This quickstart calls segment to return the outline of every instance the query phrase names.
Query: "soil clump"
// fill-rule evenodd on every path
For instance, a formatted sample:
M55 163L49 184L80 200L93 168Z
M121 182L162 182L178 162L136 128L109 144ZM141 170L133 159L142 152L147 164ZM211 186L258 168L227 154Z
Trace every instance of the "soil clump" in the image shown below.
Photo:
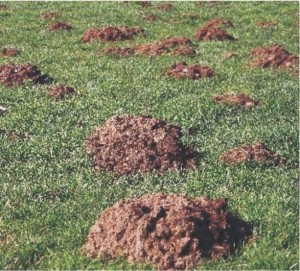
M0 57L9 57L18 55L21 52L18 49L9 47L5 47L0 53Z
M72 29L73 27L70 25L65 23L59 22L55 22L53 23L49 25L48 25L47 29L50 31L62 30L66 30L68 31Z
M54 99L55 100L61 99L68 95L72 94L76 93L75 92L74 88L64 85L61 84L54 87L48 88L48 90L47 95Z

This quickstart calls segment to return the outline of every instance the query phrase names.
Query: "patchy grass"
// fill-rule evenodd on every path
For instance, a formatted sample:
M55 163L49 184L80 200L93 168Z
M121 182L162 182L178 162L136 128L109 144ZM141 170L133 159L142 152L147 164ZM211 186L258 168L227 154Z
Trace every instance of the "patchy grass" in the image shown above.
M12 63L19 64L29 62L38 66L41 71L50 75L58 83L72 86L78 94L60 101L54 101L46 95L47 86L0 87L0 105L10 110L0 117L0 130L11 130L31 134L30 138L12 138L0 132L0 269L143 269L152 267L141 265L130 265L123 259L104 261L87 259L79 250L84 241L90 227L104 209L120 199L158 191L184 193L193 196L228 197L231 210L254 225L254 237L251 243L243 247L228 259L203 262L198 269L299 269L298 180L298 100L298 77L287 71L279 71L249 67L249 51L255 47L281 43L290 53L298 55L298 29L295 25L298 21L299 4L295 2L228 2L217 5L198 6L191 2L175 3L171 12L158 12L155 6L143 8L135 3L83 2L27 2L6 2L7 9L0 10L1 28L0 48L13 47L21 51L18 56L0 58L0 64ZM198 170L187 173L169 173L159 177L153 174L131 177L118 177L108 174L95 172L85 149L85 141L92 131L110 117L120 113L133 114L148 114L194 131L192 135L185 134L184 141L195 146L202 154ZM111 44L93 42L86 45L80 41L84 30L90 27L118 26L124 24L131 26L142 26L145 30L145 37L140 36L129 42L119 42L115 44L126 46L153 42L171 36L186 36L194 41L197 57L168 56L152 57L138 56L123 58L98 55L97 50L108 48ZM220 164L219 156L227 150L243 144L252 144L262 140L269 148L288 159L288 164L282 167L262 166L252 164L229 167ZM227 42L198 42L193 37L195 30L207 20L214 18L223 18L231 20L235 27L225 29L238 40ZM191 64L207 65L215 71L215 78L196 81L172 79L164 75L171 65L180 61L186 61ZM234 108L216 104L212 96L231 92L244 93L256 100L263 100L265 104L252 108ZM55 19L39 19L45 11L56 11L60 14L56 20L70 24L75 28L69 31L47 31L47 25ZM157 14L163 19L152 22L143 21L142 15ZM264 20L276 22L275 26L260 29L256 24ZM221 57L227 51L238 53L236 57L225 60ZM194 20L186 19L191 12L200 16ZM167 22L176 18L176 24Z

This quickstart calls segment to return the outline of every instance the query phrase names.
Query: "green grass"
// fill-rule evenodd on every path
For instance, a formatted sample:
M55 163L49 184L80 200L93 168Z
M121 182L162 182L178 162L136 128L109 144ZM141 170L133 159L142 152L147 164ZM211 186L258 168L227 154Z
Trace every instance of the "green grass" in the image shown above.
M105 208L122 198L130 198L158 191L184 193L192 197L208 196L212 198L225 197L229 199L229 209L254 225L254 240L241 248L228 259L203 262L198 269L299 269L298 178L298 109L299 105L298 78L287 71L277 71L270 69L249 68L248 52L253 48L275 43L283 45L291 53L298 55L298 18L295 14L299 9L298 2L228 2L220 5L199 7L190 2L174 3L175 8L169 13L161 13L162 21L148 23L139 17L147 13L158 13L154 6L144 9L135 3L60 2L9 2L7 10L0 11L0 48L11 45L23 50L19 56L12 58L0 58L1 65L9 62L20 63L31 62L55 79L55 83L62 83L73 86L79 95L54 103L46 94L47 86L0 87L0 105L10 109L8 113L0 118L0 130L16 130L33 135L30 140L22 139L12 140L4 134L0 133L0 269L144 269L152 266L131 265L123 259L104 261L87 259L80 251L89 229ZM141 176L118 178L110 174L96 173L85 150L85 140L95 128L103 124L110 117L122 113L131 114L147 114L182 126L185 131L191 128L197 129L194 135L185 135L183 141L192 145L203 154L197 170L185 174L178 172L169 173L159 177L152 174ZM146 37L139 37L130 42L120 42L119 45L130 45L155 41L170 36L184 35L192 39L195 29L207 20L215 17L229 19L236 25L227 31L238 39L233 42L198 42L194 40L197 56L193 58L164 56L158 57L132 57L124 59L98 55L96 51L109 45L102 43L83 44L80 40L85 29L94 26L118 25L141 26L145 29ZM288 164L282 167L262 166L251 164L232 167L220 165L218 158L225 150L244 144L264 141L266 145L288 159ZM170 65L183 60L210 66L217 75L212 79L195 81L170 79L164 75ZM264 101L264 105L251 109L235 109L215 104L212 100L213 95L236 91ZM69 32L48 32L45 28L49 20L37 19L43 12L51 10L60 11L60 20L72 24L75 28ZM170 18L182 18L189 13L199 14L199 19L175 24L167 23ZM255 25L262 20L277 21L277 26L264 29ZM225 61L220 57L224 51L235 51L239 56Z

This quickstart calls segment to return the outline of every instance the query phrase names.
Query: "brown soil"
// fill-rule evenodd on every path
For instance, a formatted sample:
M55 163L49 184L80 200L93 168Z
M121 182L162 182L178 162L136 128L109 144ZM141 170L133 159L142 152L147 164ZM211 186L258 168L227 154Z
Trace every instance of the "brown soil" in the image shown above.
M145 15L141 17L143 18L141 19L148 21L156 21L160 19L161 18L155 15Z
M59 85L54 87L48 88L48 90L47 95L51 97L55 100L61 99L70 94L76 93L75 92L75 90L71 87L63 85Z
M196 267L202 259L208 259L228 256L240 244L251 236L251 226L227 211L227 200L222 198L214 200L203 198L191 199L184 195L168 194L148 194L139 198L127 201L121 200L105 210L90 230L82 250L88 257L93 258L97 257L103 259L107 258L126 257L130 262L139 263L145 262L153 265L160 270L181 270Z
M41 15L41 18L47 19L51 18L55 18L58 17L58 12L50 11L48 12L46 12Z
M203 27L198 29L197 29L195 33L195 38L198 40L208 41L211 40L218 40L222 41L227 40L232 40L236 39L234 37L229 35L226 31L220 28L214 27Z
M168 76L179 78L190 78L196 80L206 77L212 77L214 74L212 70L208 67L206 66L194 65L188 66L186 62L180 62L178 63L173 65L167 73Z
M238 164L249 161L254 161L259 163L260 164L270 163L276 165L281 165L285 164L286 160L267 148L266 147L263 143L258 143L254 145L246 145L236 148L233 149L227 152L220 157L221 161L229 165L233 165Z
M157 6L157 10L162 11L168 12L172 10L173 8L173 4L169 3L162 3L164 4L160 4Z
M146 116L131 116L123 115L116 117L110 118L107 122L91 135L87 142L87 150L94 160L96 170L100 171L113 172L119 174L134 174L140 172L142 173L156 171L159 173L169 170L191 169L195 167L196 161L196 153L191 146L185 146L180 142L181 132L181 128L174 125L170 125L163 121Z
M42 75L40 71L36 66L29 64L17 65L11 64L8 64L0 66L0 83L6 86L19 85L21 85L25 83L25 81L30 81L34 83L48 83L52 80L46 75Z
M0 53L0 57L13 56L15 56L19 54L21 52L18 49L14 48L7 47L3 49Z
M229 59L238 55L234 52L226 51L228 52L224 52L222 55L222 58L225 59Z
M283 46L277 45L271 45L273 46L264 47L260 47L253 49L250 53L253 59L251 63L252 66L257 66L265 68L269 67L278 68L298 68L299 63L299 59L298 57L291 54L287 51L285 50Z
M214 97L214 101L218 103L224 104L237 106L244 107L252 107L259 104L259 101L256 101L249 97L248 95L244 94L227 94L225 95L219 95Z
M259 27L265 28L274 26L278 25L276 23L268 21L260 21L262 22L258 22L257 25Z
M49 25L48 25L47 29L50 31L61 30L68 30L68 31L72 29L73 27L70 25L65 23L59 22L55 22L53 23Z
M119 27L121 28L113 27L109 26L101 29L97 28L93 28L87 29L84 33L82 40L85 43L95 40L106 42L120 41L129 40L133 39L133 37L139 34L143 34L144 32L145 31L141 28L137 27Z

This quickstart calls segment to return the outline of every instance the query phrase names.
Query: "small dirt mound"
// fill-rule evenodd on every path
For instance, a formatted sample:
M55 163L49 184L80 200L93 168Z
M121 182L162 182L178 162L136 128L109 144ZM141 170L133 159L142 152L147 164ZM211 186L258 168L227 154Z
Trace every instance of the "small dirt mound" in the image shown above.
M196 54L195 50L191 47L193 45L192 44L191 40L185 37L173 37L175 38L171 38L156 42L156 43L141 45L135 47L135 51L137 54L144 55L150 55L154 56L156 55L160 55L164 53L172 53L176 55L194 55Z
M267 21L260 21L262 22L258 22L257 25L258 27L265 28L275 26L278 24L273 22Z
M0 53L0 57L6 57L15 56L19 54L21 52L18 49L14 48L7 47L3 49Z
M100 54L105 55L117 56L126 57L134 55L135 51L134 48L124 47L111 47L104 50L100 51Z
M266 146L262 143L258 143L254 145L245 145L241 147L235 148L227 152L220 157L221 161L226 164L231 165L239 164L245 162L250 161L254 161L259 163L260 164L270 163L276 165L282 165L286 163L286 159L283 158L278 155L274 152L266 148Z
M48 88L48 90L47 95L51 97L55 100L61 99L68 95L75 93L75 90L71 87L63 85L59 85L54 87Z
M95 168L100 171L113 172L119 174L132 174L140 172L142 173L156 171L159 173L169 170L191 169L195 167L196 161L196 153L190 146L184 147L180 141L181 133L181 128L174 125L170 125L163 121L146 116L130 116L125 115L111 118L90 137L87 142L87 151L93 157L95 164Z
M156 21L160 19L161 18L155 15L145 15L141 17L143 18L142 19L146 21L152 21L150 22Z
M247 95L245 94L228 94L224 95L219 95L214 97L214 101L218 103L224 104L237 106L244 107L252 107L259 104L259 102L254 100Z
M105 210L90 230L82 250L91 258L120 257L126 257L130 262L141 263L145 262L153 265L160 270L181 270L196 267L202 259L207 259L228 256L241 243L251 236L251 228L248 224L227 211L227 200L222 198L215 200L204 198L191 199L183 195L169 194L148 194L139 198L127 201L121 200Z
M47 29L50 31L62 30L66 30L68 31L72 29L73 27L70 25L65 23L59 22L55 22L53 23L49 25L48 25Z
M224 26L225 27L233 27L233 23L230 20L218 18L216 19L212 19L206 22L205 23L203 26L205 28L216 28Z
M187 66L189 65L185 62L179 62L181 63L174 64L167 73L168 76L179 78L188 78L196 80L201 79L199 78L211 77L215 74L213 72L209 67L205 66L195 65Z
M82 40L85 43L95 40L106 42L120 41L129 40L133 39L134 36L145 33L143 29L138 27L119 27L121 28L113 27L109 26L101 29L97 28L93 28L87 29L84 33Z
M59 13L58 15L58 12L50 11L48 12L43 13L40 17L44 19L49 19L58 17Z
M235 38L234 37L229 35L225 30L215 27L204 27L197 29L195 33L195 38L198 40L206 41L213 40L218 40L222 41L227 40L235 40Z
M43 83L48 83L52 80L46 75L42 75L40 71L36 66L29 64L17 65L11 64L8 64L0 66L0 83L6 86L21 85L25 83L25 81L30 81L34 83L38 83L45 84Z
M157 10L162 11L168 12L172 10L173 8L173 4L169 3L162 3L164 4L159 4L156 8Z
M286 50L285 50L283 46L277 45L271 45L273 46L264 47L260 47L253 49L250 53L253 59L251 63L252 66L256 66L266 68L270 67L277 68L298 68L299 63L299 59L298 57L291 54Z

